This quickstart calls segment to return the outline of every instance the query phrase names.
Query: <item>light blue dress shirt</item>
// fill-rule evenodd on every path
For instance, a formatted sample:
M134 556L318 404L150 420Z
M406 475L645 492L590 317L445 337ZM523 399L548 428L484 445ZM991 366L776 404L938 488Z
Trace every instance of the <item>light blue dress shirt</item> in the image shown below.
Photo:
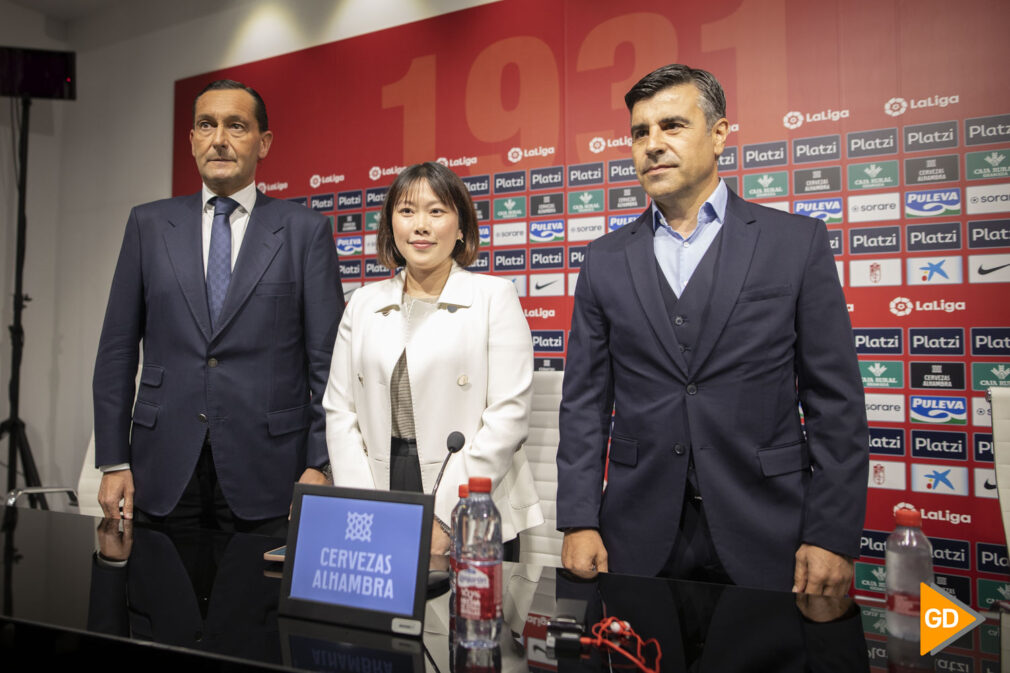
M724 181L720 180L718 186L699 209L697 227L686 239L672 229L654 202L652 204L654 236L654 254L666 279L679 299L695 270L723 225L728 197L728 190Z

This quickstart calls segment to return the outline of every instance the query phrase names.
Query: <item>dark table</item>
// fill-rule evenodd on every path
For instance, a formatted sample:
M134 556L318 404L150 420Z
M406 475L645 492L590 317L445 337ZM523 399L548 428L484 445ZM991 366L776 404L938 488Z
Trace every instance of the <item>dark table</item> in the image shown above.
M132 536L120 533L119 523L72 514L10 508L3 511L4 560L0 622L0 661L4 671L49 670L56 666L97 664L112 670L324 670L357 673L535 671L637 671L618 655L593 649L585 656L552 658L545 643L547 626L558 598L585 601L588 625L610 615L627 620L643 639L656 638L662 650L661 671L808 671L929 670L976 673L1000 671L998 625L990 621L933 658L922 658L907 644L886 637L883 608L837 600L716 585L607 574L585 583L552 568L505 563L503 604L506 625L498 648L488 652L449 650L447 593L429 599L423 640L405 639L282 617L277 612L281 566L262 561L263 552L284 543L275 538L197 530L181 531L152 526L132 526ZM108 558L128 557L124 564L106 563L96 557L99 546Z

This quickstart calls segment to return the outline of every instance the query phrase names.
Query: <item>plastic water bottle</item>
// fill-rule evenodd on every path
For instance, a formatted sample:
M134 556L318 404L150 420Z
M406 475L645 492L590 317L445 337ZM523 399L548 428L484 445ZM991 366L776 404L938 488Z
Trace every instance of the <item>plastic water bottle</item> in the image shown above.
M458 594L456 586L456 579L458 562L462 545L461 520L466 510L469 494L469 484L460 484L458 492L459 499L450 516L450 582L449 613L449 633L450 651L456 645L456 621L458 610ZM455 659L451 659L449 668L454 671Z
M932 562L932 546L921 529L921 515L917 510L904 508L895 513L896 528L886 541L886 581L887 603L886 621L888 633L906 640L920 640L920 583L930 583L934 581Z
M469 481L469 498L460 518L460 532L461 542L456 569L457 612L456 623L457 642L463 648L493 648L497 643L502 626L502 565L503 551L500 515L490 496L491 480L485 477L471 477Z

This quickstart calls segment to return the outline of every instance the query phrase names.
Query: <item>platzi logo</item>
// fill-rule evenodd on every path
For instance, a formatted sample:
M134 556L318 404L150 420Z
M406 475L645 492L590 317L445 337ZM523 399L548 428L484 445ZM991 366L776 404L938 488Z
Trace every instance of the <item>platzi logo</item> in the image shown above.
M937 217L961 214L961 195L959 189L945 189L943 190L930 190L905 192L905 211L906 217Z
M559 353L564 351L564 332L560 330L551 330L549 331L532 331L532 335L533 347L535 352Z
M935 95L924 98L907 100L901 97L894 97L888 100L884 105L884 110L886 114L893 117L902 116L909 108L918 109L932 107L937 107L944 108L950 105L959 103L959 95L956 94L948 96Z
M910 421L919 423L965 425L967 424L967 408L966 397L947 397L912 395L910 399Z
M623 147L630 147L632 143L630 136L625 136L613 139L605 139L599 136L591 138L588 146L590 151L595 154L602 153L606 148Z
M506 157L510 163L517 163L525 158L547 157L555 155L556 147L548 146L539 146L532 148L526 148L514 147L508 150Z
M828 109L818 112L805 114L798 111L789 111L783 118L783 124L786 129L795 129L800 127L805 122L836 121L850 116L849 109L837 110Z

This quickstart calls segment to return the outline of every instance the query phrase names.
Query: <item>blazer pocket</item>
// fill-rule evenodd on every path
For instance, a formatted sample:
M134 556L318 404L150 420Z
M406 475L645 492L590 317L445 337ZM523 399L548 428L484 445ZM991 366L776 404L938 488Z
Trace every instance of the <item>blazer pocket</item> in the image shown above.
M159 387L162 383L164 372L164 368L157 365L149 365L145 364L142 369L140 380L140 384L152 387Z
M133 423L140 426L151 429L155 427L161 406L140 400L137 400L133 412Z
M268 431L271 436L277 436L293 432L307 428L310 424L311 406L308 404L303 406L290 409L267 412Z
M295 281L289 281L287 282L261 282L255 287L254 294L260 296L285 296L294 294L295 286Z
M783 446L766 448L758 450L757 455L763 476L770 477L797 471L809 469L809 456L805 442L801 440L794 443Z
M628 438L615 435L611 438L609 457L613 462L632 467L637 464L637 440L632 438Z
M786 284L782 285L777 285L747 289L741 292L738 297L737 303L753 302L790 295L792 291L791 285Z

